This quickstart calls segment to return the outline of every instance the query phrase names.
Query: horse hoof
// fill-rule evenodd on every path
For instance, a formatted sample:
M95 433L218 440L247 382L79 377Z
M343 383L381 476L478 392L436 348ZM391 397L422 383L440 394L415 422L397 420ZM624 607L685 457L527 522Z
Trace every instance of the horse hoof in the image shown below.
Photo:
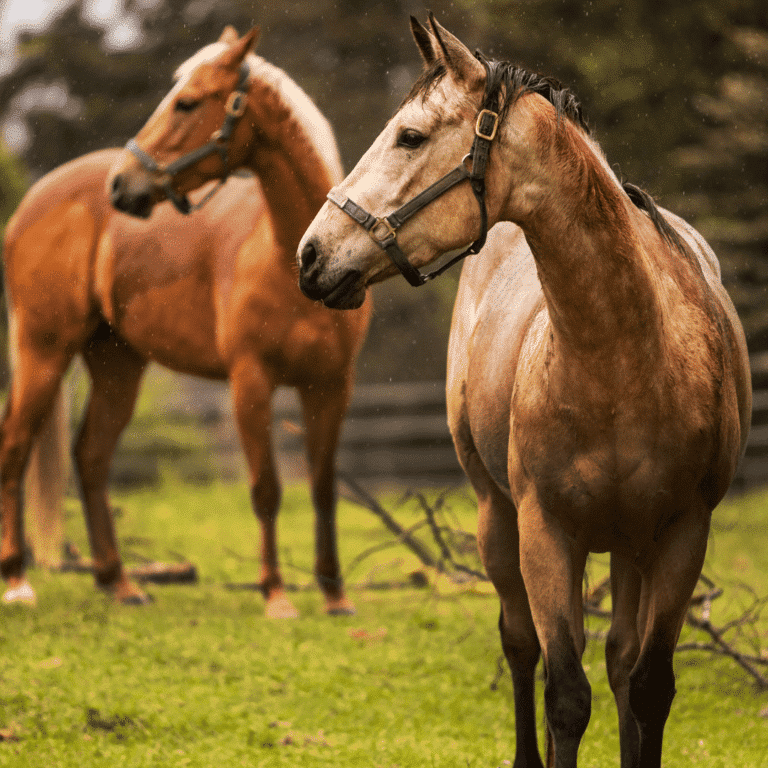
M121 605L136 606L142 606L154 603L154 598L150 595L142 592L138 594L132 594L117 598Z
M36 592L25 578L15 586L8 588L2 596L3 603L8 604L21 604L31 606L36 605Z
M295 619L299 617L299 613L290 601L283 595L278 595L268 599L265 609L265 616L270 619Z
M351 616L356 614L356 608L350 601L345 598L344 599L333 601L328 601L326 608L326 614L330 616Z
M115 602L122 605L135 606L141 606L150 604L154 602L154 598L147 594L131 581L124 579L111 584L97 584L98 588L108 595Z

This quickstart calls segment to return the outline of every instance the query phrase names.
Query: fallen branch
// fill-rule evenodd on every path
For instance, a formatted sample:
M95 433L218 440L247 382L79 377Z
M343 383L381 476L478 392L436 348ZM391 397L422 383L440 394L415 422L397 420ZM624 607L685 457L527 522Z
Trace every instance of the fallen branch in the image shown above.
M374 497L369 494L350 477L344 475L340 477L353 493L355 498L349 499L372 512L380 518L388 530L396 536L398 540L404 544L428 567L442 570L437 562L426 547L399 524L381 505Z
M155 561L134 552L130 554L134 559L141 560L143 564L127 570L128 576L142 583L152 583L161 585L174 583L181 584L195 584L198 580L198 576L196 566L190 562L166 563ZM64 547L64 560L53 569L59 572L82 573L94 573L94 567L92 562L83 558L75 547L67 542Z
M731 658L744 669L747 673L753 677L761 689L768 689L768 678L759 672L747 657L743 654L737 651L729 644L724 639L720 631L712 625L708 619L698 619L689 612L687 619L687 623L708 633L714 639L716 648L713 652L718 652Z
M693 642L681 644L677 650L682 651L696 650L729 657L747 672L761 689L768 690L768 678L757 667L761 665L768 665L768 655L743 652L725 638L726 633L755 624L760 618L760 612L768 603L768 596L757 600L740 616L720 627L713 625L710 619L712 602L724 594L724 590L716 585L710 578L702 574L699 579L705 589L691 598L690 608L700 608L702 616L696 616L690 609L685 620L689 627L708 633L713 642L707 643ZM436 514L444 508L445 494L439 496L436 505L431 505L422 493L410 493L406 496L416 500L424 514L426 524L439 553L439 558L434 557L427 546L412 535L418 526L406 531L389 512L373 497L347 476L342 479L355 495L352 501L370 510L382 520L389 531L413 551L425 566L448 574L461 572L483 581L488 581L487 575L481 570L470 568L458 562L450 543L457 532L438 523ZM606 620L611 620L611 611L601 607L602 602L610 593L610 578L606 577L584 594L584 613ZM355 559L357 565L363 557L387 545L378 545ZM471 536L462 531L463 537Z

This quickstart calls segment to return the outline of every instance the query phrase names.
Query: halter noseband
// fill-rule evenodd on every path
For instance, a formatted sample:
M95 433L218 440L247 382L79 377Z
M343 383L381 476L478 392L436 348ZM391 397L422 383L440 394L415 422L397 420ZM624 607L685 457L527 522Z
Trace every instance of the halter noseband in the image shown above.
M478 52L476 56L485 67L487 75L485 91L481 108L476 118L474 142L470 151L463 159L461 164L386 217L375 217L334 187L328 192L327 198L364 228L377 245L383 249L408 282L416 288L440 275L457 262L470 255L477 254L484 244L487 236L488 220L485 199L485 177L491 145L497 133L499 122L499 99L501 80L497 63L489 61ZM479 236L469 247L434 271L424 274L411 264L396 242L397 229L420 210L453 187L467 179L478 202L481 216L481 231ZM467 159L471 160L471 169L467 169Z
M246 108L250 69L247 63L243 62L240 68L239 78L235 88L228 98L225 108L225 118L221 128L214 132L208 142L197 149L191 151L165 166L161 166L146 152L139 146L134 138L128 141L125 148L133 154L148 172L163 175L164 179L163 187L168 198L179 212L186 215L204 206L226 181L230 172L228 152L228 144L236 124ZM212 154L219 154L224 167L224 173L214 188L210 190L200 202L193 205L186 195L179 195L173 188L173 182L176 175Z

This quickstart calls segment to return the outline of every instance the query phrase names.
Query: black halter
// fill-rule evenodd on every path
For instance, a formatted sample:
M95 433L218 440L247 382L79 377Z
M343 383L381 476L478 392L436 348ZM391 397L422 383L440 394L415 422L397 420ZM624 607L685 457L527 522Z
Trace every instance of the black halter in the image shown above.
M237 121L246 109L250 69L247 63L243 62L240 69L239 78L234 91L230 95L225 106L225 118L221 128L214 132L206 144L182 156L165 166L160 166L148 153L141 149L133 138L127 142L126 149L134 155L145 169L151 173L160 174L164 177L163 187L168 198L181 213L186 215L200 208L207 203L226 181L230 172L228 153L228 144ZM175 176L210 155L216 153L220 155L224 168L224 173L214 188L210 190L200 202L194 205L189 200L186 195L180 195L172 188Z
M484 97L475 123L475 138L469 154L464 157L460 165L386 217L375 217L334 187L327 195L328 199L340 208L364 228L377 245L383 249L408 282L413 286L418 287L440 275L457 262L465 257L479 252L486 240L488 225L485 198L485 177L491 145L496 135L499 123L500 69L497 62L490 62L477 52L476 57L485 67L487 75ZM479 236L470 246L437 269L427 274L422 273L410 263L396 241L397 229L416 213L457 184L468 179L479 205L481 217L481 231ZM467 159L471 160L471 169L467 168Z

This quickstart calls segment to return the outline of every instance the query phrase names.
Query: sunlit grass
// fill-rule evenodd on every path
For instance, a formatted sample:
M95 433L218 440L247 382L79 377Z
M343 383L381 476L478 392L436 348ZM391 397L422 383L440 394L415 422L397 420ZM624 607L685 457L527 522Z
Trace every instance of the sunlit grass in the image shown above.
M360 552L376 549L346 574L358 615L344 618L325 617L312 575L312 516L303 486L287 488L281 520L281 547L286 577L303 618L294 622L265 621L261 594L245 587L258 580L257 531L244 485L189 486L168 477L161 488L116 494L119 530L127 560L187 558L196 564L201 579L196 586L149 586L156 602L140 609L115 606L95 591L88 575L31 572L40 599L36 609L3 608L0 632L0 766L42 768L137 766L446 766L497 766L513 756L514 728L509 673L494 686L500 650L497 632L498 601L486 587L469 584L457 586L430 574L428 588L405 587L420 561L402 546L384 546L391 538L374 516L346 501L340 511L342 562L349 565ZM665 766L768 766L768 693L755 691L745 674L728 659L690 651L677 655L678 693L665 735ZM767 494L726 502L718 511L706 571L725 588L743 581L759 594L768 593ZM581 766L619 766L615 708L607 683L601 642L590 642L584 661L593 691L593 714L581 751ZM67 536L87 553L78 503L70 501ZM469 494L457 493L448 498L458 519L469 528L475 518ZM418 521L418 504L384 500L405 527ZM713 602L713 621L737 608ZM590 631L605 629L600 619L591 618Z

